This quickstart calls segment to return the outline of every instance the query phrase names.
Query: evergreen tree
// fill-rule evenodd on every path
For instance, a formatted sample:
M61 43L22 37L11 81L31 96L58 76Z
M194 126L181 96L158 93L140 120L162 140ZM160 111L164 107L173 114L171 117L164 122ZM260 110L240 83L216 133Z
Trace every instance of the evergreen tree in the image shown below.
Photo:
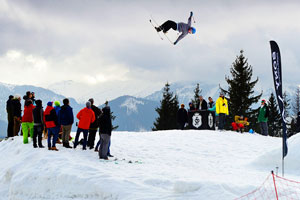
M200 87L199 83L197 83L196 88L194 90L194 99L192 99L192 102L195 107L197 106L195 105L199 105L198 104L200 100L199 101L199 96L200 96L202 92L202 88L201 90Z
M156 112L159 114L158 118L156 118L156 122L154 122L154 128L151 129L155 131L158 130L163 130L176 129L177 127L177 112L179 108L179 104L177 96L170 92L170 87L169 83L166 83L165 88L164 86L163 99L159 102L161 102L161 106L158 108L156 108Z
M254 110L250 108L253 104L258 102L262 95L262 93L256 96L254 94L254 90L253 90L255 86L258 81L258 76L255 81L251 81L253 71L252 66L248 64L247 60L243 54L243 50L241 50L240 55L236 57L236 59L232 65L230 72L233 78L225 77L225 79L228 84L228 90L220 89L227 94L229 98L228 100L229 112L229 116L227 120L227 128L231 128L230 125L234 120L234 115L242 115L250 119L250 127L254 127L256 123L256 118L255 114L257 114L257 109Z
M298 86L295 92L294 100L293 105L293 115L296 116L297 116L299 111L300 111L300 86Z
M268 124L269 135L279 137L281 134L282 130L281 121L281 117L278 105L276 101L274 93L272 92L268 102L269 111Z
M112 110L110 113L111 120L114 121L116 117L115 114L114 116ZM113 130L115 131L119 126L120 125L116 125L114 126L113 124L112 129Z

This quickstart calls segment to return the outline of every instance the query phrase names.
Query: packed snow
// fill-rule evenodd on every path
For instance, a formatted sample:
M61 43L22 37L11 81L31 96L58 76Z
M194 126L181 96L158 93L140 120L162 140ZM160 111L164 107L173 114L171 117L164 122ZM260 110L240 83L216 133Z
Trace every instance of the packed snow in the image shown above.
M169 131L145 132L113 132L111 152L115 157L109 161L99 160L97 153L92 150L83 151L79 148L75 149L65 149L61 145L57 145L59 152L51 151L44 149L34 149L31 143L24 145L20 136L0 142L0 199L19 200L26 200L49 199L62 200L73 199L77 200L86 199L94 200L105 199L141 199L145 200L156 199L199 199L222 200L238 198L260 186L267 176L278 167L281 171L281 148L282 142L281 138L267 137L255 134L231 132L185 130L187 131L171 130ZM300 134L289 138L289 152L285 160L285 177L300 181ZM45 139L42 144L47 145ZM114 158L119 158L115 162Z

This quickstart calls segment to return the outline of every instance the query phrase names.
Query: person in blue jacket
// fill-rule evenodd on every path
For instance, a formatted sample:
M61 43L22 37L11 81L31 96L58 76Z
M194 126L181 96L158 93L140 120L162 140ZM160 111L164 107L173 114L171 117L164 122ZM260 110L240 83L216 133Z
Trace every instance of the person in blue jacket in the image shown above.
M67 98L63 100L63 104L65 104L61 107L60 114L60 123L62 127L62 139L63 147L68 148L72 148L69 144L69 140L72 127L73 122L74 124L74 119L73 110L71 106L69 104L69 98L68 100Z

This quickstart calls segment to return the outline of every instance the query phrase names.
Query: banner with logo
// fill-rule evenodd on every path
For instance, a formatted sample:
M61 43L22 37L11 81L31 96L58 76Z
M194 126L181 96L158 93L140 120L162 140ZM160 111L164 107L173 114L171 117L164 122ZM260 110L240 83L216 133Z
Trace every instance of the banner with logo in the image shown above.
M274 41L270 41L271 49L272 66L274 85L275 89L277 98L277 100L282 118L283 131L282 135L283 141L283 156L282 158L284 159L288 152L287 143L287 135L286 124L284 107L284 103L282 91L282 77L281 62L281 58L279 48L276 42Z

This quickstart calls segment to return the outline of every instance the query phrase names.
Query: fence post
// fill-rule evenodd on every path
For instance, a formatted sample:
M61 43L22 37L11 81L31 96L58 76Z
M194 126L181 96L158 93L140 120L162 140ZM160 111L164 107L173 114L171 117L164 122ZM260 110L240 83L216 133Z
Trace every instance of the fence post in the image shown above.
M271 173L272 173L273 180L275 191L276 196L276 200L278 200L278 195L276 186L274 173L272 169Z

